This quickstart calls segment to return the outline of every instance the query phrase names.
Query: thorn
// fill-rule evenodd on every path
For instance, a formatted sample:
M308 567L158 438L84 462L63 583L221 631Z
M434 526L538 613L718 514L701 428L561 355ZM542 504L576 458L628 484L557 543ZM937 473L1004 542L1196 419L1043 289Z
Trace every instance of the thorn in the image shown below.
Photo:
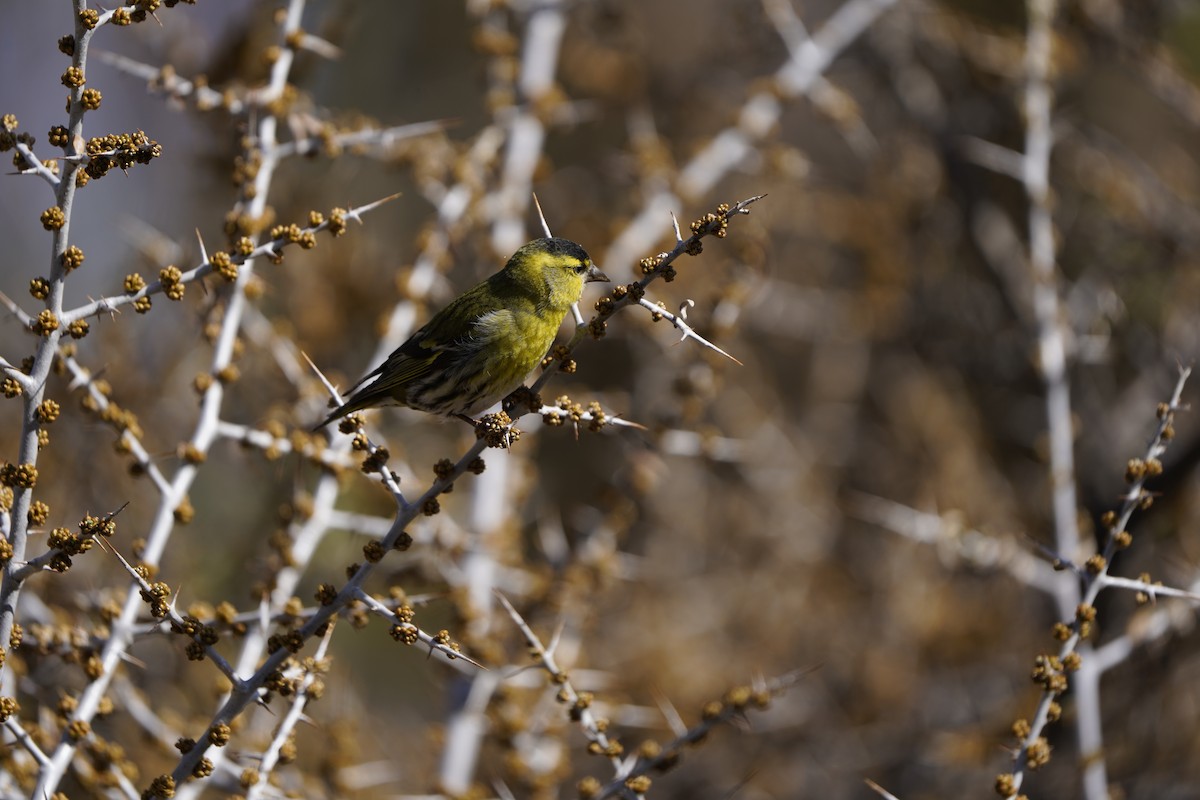
M259 620L260 630L264 632L270 630L271 623L270 602L270 597L264 597L260 603L258 608L259 614Z
M195 231L198 241L200 249L201 259L202 263L208 263L209 260L205 245L203 241L202 236L198 228Z
M678 712L665 695L659 690L656 687L653 691L656 702L673 733L677 737L681 737L687 734L688 729Z
M698 334L680 315L673 314L658 306L645 298L641 298L637 304L669 321L677 330L681 331L681 342L691 338L703 346L716 352L743 367L742 362L725 351Z
M558 646L565 630L566 622L564 619L560 619L553 634L549 643L546 648L546 652L549 654L553 654Z
M305 352L301 349L300 354L329 393L337 402L341 403L341 397L338 391L315 364Z
M354 219L363 225L361 217L363 213L371 211L402 196L401 191L367 204L351 210L347 212L347 217Z
M124 509L130 505L130 501L125 501L120 507L106 515L103 520L106 522L110 521L123 511Z
M886 800L898 800L896 796L885 790L880 785L869 779L864 779L866 785Z
M764 193L746 199L739 202L732 208L731 208L729 213L749 214L748 206L758 201L767 197L768 193Z
M27 327L33 322L33 318L23 311L18 304L4 293L0 291L0 304L2 304L20 321L23 326Z
M90 383L91 379L90 373L85 369L81 368L80 372L74 377L72 379L68 385L68 391L72 392L81 387Z
M122 653L120 657L121 661L127 664L129 664L140 669L147 669L148 666L146 662L126 653Z
M341 58L343 51L339 48L326 40L311 34L305 33L302 37L300 43L300 48L306 50L329 60L337 60Z
M674 212L672 210L671 215L676 242L678 243L683 241L678 220Z
M545 217L536 193L532 193L534 203L538 213L542 228L545 234L546 238L552 238L553 236Z
M452 658L454 660L461 660L483 671L489 671L487 667L480 662L461 652L455 651ZM447 653L443 653L449 660L452 657Z

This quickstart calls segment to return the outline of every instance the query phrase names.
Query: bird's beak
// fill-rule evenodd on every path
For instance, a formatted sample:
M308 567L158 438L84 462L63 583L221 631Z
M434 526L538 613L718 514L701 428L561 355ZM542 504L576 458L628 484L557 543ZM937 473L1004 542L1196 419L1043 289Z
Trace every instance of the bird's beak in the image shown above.
M610 282L610 278L593 263L590 263L587 271L585 282Z

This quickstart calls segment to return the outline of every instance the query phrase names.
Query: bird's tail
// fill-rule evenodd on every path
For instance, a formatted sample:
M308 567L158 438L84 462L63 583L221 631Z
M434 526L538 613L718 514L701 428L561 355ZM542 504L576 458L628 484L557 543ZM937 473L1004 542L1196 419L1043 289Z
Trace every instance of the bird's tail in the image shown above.
M347 407L348 404L344 404L334 410L322 421L311 428L311 432L315 433L324 428L332 422L350 413L350 411Z
M351 388L352 394L346 402L331 411L325 419L312 428L312 432L316 432L338 419L360 410L377 405L386 398L386 394L376 389L376 382L360 389L362 383L378 374L379 369L362 379Z

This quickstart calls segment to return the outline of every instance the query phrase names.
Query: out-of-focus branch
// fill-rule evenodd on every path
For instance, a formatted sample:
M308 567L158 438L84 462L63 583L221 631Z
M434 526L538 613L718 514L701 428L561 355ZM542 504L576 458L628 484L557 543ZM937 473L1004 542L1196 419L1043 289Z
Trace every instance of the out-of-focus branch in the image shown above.
M1052 192L1049 180L1050 158L1053 145L1050 64L1053 19L1056 13L1057 0L1032 0L1028 3L1029 21L1026 51L1026 80L1024 103L1026 124L1025 149L1021 173L1028 200L1029 257L1034 276L1034 311L1038 329L1038 363L1046 389L1045 401L1049 432L1049 457L1056 548L1064 557L1075 558L1079 555L1081 539L1078 527L1070 395L1061 303L1059 295L1052 212ZM1071 581L1064 581L1058 599L1059 612L1068 615L1078 602L1078 590Z
M850 498L849 514L903 536L932 546L956 559L984 569L1002 569L1021 583L1051 594L1060 577L1045 560L1036 557L1015 540L998 538L963 526L962 522L950 516L923 512L880 497L856 494Z
M816 33L806 39L773 76L771 88L752 93L740 110L736 123L720 132L679 170L674 193L666 189L647 198L641 210L613 240L601 263L631 263L651 249L661 236L661 220L675 209L707 194L726 175L744 161L758 143L767 138L776 127L783 110L782 101L806 96L837 57L870 27L897 0L847 0L830 16Z
M344 230L347 220L363 221L361 216L395 199L395 194L348 210L335 209L329 217L295 230L290 230L268 241L250 247L248 253L223 253L211 260L203 253L201 263L167 280L158 280L122 294L102 298L64 312L62 318L65 325L78 320L115 311L125 306L134 304L140 299L163 293L171 286L191 284L215 272L221 272L245 283L252 268L255 261L264 257L278 259L288 246L312 247L315 241L312 237L321 232L330 231L336 235ZM215 258L220 258L221 264L214 263ZM228 272L229 264L234 268Z
M1158 426L1142 458L1131 463L1126 475L1129 485L1120 509L1106 520L1107 536L1103 550L1089 558L1085 566L1071 571L1083 576L1080 601L1065 618L1072 621L1056 626L1056 636L1063 641L1056 655L1040 657L1034 674L1044 690L1033 719L1026 724L1012 763L1012 772L1003 776L1002 795L1009 799L1017 796L1029 768L1041 764L1046 745L1043 733L1047 724L1062 712L1057 700L1068 686L1067 674L1074 673L1075 702L1080 707L1076 729L1081 746L1098 745L1101 737L1100 719L1099 670L1089 650L1082 647L1094 624L1096 598L1108 584L1108 571L1115 553L1132 542L1127 526L1134 512L1145 504L1150 495L1144 484L1161 470L1160 458L1173 435L1175 414L1182 408L1181 395L1191 372L1190 368L1181 368L1171 399L1160 405ZM1084 791L1089 800L1103 800L1103 796L1095 793L1107 788L1106 772L1100 752L1084 751L1101 763L1089 764L1084 770ZM1067 577L1074 582L1075 575L1067 572Z
M563 0L548 0L532 7L527 19L523 40L520 73L517 86L524 104L515 109L509 124L500 185L492 200L495 204L495 219L492 235L493 247L499 252L514 252L525 240L525 224L523 218L531 197L533 173L544 150L545 126L535 108L553 88L562 38L566 25Z

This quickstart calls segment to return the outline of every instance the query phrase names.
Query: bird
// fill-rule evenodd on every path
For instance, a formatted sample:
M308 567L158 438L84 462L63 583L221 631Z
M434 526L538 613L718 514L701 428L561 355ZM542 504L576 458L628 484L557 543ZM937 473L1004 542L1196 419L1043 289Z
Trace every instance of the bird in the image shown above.
M580 300L586 282L610 282L581 245L562 237L537 238L520 247L500 270L451 301L352 388L348 399L332 411L314 430L357 411L384 405L397 405L475 423L474 416L517 389L548 352L569 309Z

